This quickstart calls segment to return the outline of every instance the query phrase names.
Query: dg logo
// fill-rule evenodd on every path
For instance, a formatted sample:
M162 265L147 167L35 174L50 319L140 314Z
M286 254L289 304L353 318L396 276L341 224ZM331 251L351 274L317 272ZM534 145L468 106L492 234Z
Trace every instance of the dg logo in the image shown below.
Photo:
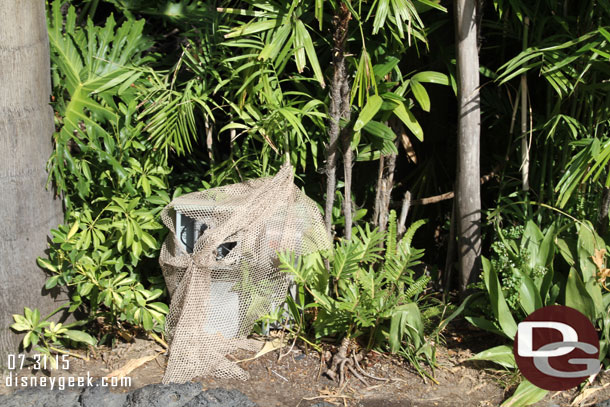
M591 375L598 373L601 367L599 360L599 341L597 333L590 320L578 311L569 307L557 305L542 308L535 311L519 324L514 343L514 353L517 366L525 377L533 384L543 389L554 391L565 390L577 386Z

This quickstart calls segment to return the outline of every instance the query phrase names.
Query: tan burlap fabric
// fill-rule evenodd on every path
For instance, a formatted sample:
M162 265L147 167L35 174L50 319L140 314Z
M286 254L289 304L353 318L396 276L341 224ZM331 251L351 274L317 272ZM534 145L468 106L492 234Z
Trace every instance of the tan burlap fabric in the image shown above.
M299 255L330 248L322 217L315 203L294 185L292 167L284 165L275 177L251 180L241 183L188 194L175 199L162 211L162 220L170 231L162 247L160 262L172 302L165 326L170 345L168 363L163 382L186 382L195 377L211 375L218 377L248 379L247 373L225 357L237 348L253 349L252 342L246 339L257 319L269 312L272 306L281 304L286 297L289 280L287 275L278 270L277 252L289 250ZM196 220L202 232L195 240L192 249L185 248L184 240L176 234L176 223L180 214Z

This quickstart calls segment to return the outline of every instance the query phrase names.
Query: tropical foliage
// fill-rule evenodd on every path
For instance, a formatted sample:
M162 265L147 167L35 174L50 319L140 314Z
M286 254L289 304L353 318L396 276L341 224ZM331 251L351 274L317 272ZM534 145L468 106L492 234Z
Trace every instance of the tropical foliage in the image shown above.
M72 326L54 324L34 309L15 316L14 330L26 333L22 345L48 352L64 351L78 342L94 345L145 333L161 341L168 299L156 261L164 234L158 213L173 197L192 191L273 174L287 160L295 167L297 183L325 210L335 247L332 252L297 258L282 253L283 268L296 277L302 302L290 302L296 335L314 343L323 337L354 338L366 348L384 349L401 354L415 365L434 364L434 350L424 338L439 332L425 329L428 309L437 309L433 298L453 298L430 287L455 287L454 259L455 221L449 192L454 190L456 159L456 61L452 4L440 0L262 1L68 0L47 3L55 118L54 151L48 162L49 184L65 202L65 222L53 230L48 255L38 261L49 273L46 289L65 288L71 293L67 308L86 317ZM610 198L610 161L608 79L610 64L610 4L607 0L582 2L497 0L482 3L479 39L482 150L483 250L482 274L473 296L459 308L473 325L512 341L518 321L543 305L564 304L582 311L597 327L602 344L601 361L607 367L610 320L606 262ZM513 370L515 364L507 344L475 356ZM506 405L528 405L544 395L524 380ZM416 262L426 262L429 275L415 272Z

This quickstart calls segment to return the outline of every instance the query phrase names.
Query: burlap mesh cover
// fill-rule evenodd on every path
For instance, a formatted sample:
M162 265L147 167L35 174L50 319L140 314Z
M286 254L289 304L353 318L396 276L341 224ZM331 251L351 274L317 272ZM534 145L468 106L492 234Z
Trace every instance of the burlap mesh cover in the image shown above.
M248 379L248 374L225 356L238 348L251 347L246 337L251 331L256 320L284 301L290 278L278 270L277 251L289 250L301 255L330 247L321 215L315 203L294 185L292 167L284 165L276 176L191 193L175 199L162 211L162 220L170 232L161 248L160 262L171 298L170 308L166 323L166 330L170 343L168 363L163 382L186 382L197 376L213 375L217 377ZM196 234L191 247L183 235L184 226L176 232L176 222L194 221Z

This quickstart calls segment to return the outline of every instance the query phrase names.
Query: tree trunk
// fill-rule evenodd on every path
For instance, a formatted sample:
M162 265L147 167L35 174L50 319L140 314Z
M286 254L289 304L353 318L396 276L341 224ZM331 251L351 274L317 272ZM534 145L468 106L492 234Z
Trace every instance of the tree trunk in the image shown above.
M522 176L522 190L526 192L529 191L529 174L530 160L529 151L530 147L528 141L528 122L527 107L528 85L526 72L521 75L520 87L521 89L521 144L522 162L521 166ZM524 17L523 42L523 51L527 49L529 21L529 17Z
M15 313L22 314L24 306L39 308L43 316L58 305L51 296L42 297L46 274L36 265L36 258L43 255L47 245L48 232L63 221L60 199L54 199L53 192L45 188L47 176L44 166L52 151L52 136L54 128L53 112L49 104L51 87L49 47L45 15L45 2L41 0L0 0L0 140L1 144L0 181L0 366L6 363L6 353L16 353L20 338L7 327L13 322L11 315Z
M341 3L333 18L333 25L334 29L333 38L333 48L332 53L334 73L332 82L330 88L330 105L329 112L330 116L329 129L329 142L326 155L326 171L327 185L325 207L325 225L328 233L331 238L332 214L336 185L336 171L337 151L340 140L340 120L342 113L342 106L343 102L342 93L342 88L346 80L345 55L345 44L348 32L349 21L351 16L345 4Z
M456 0L455 5L456 38L457 50L458 114L458 137L457 182L457 216L458 248L460 271L460 290L464 292L468 284L474 281L479 269L481 246L481 229L480 220L481 216L480 181L480 110L479 85L479 66L477 42L477 5L476 0Z
M346 126L341 132L343 148L344 178L344 213L345 225L344 236L346 240L351 240L352 224L352 193L351 189L352 181L353 153L351 148L351 144L353 137L353 131L351 126ZM346 73L344 74L341 89L341 116L346 122L350 121L351 114L350 95L350 88Z

